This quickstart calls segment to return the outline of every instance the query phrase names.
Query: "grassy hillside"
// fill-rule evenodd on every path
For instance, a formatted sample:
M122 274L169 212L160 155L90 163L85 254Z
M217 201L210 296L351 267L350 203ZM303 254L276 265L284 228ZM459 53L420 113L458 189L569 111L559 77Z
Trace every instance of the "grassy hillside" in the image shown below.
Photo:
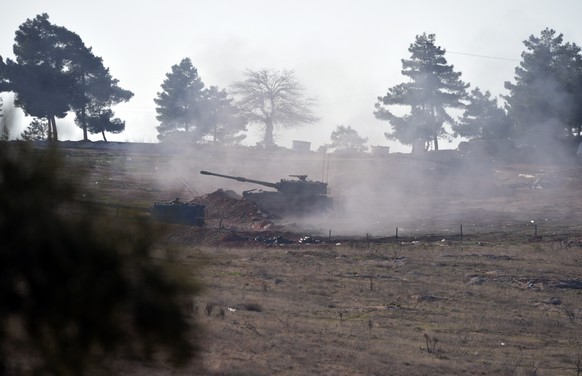
M201 148L196 150L62 149L70 172L85 184L85 198L96 202L147 208L155 201L205 194L222 187L240 192L249 184L199 175L201 169L274 182L291 174L308 174L311 178L328 181L338 209L329 216L283 219L278 230L238 233L230 228L170 226L167 241L180 249L170 260L196 268L203 265L204 294L193 299L191 315L204 326L203 372L196 366L179 371L117 359L114 364L125 374L154 375L196 374L215 375L424 375L428 374L473 375L582 375L582 281L580 277L582 257L581 170L579 166L497 164L483 159L461 160L452 155L440 154L420 159L407 156L331 155ZM256 237L291 236L321 233L320 244L268 245ZM400 238L393 237L398 226ZM464 238L459 236L463 224Z

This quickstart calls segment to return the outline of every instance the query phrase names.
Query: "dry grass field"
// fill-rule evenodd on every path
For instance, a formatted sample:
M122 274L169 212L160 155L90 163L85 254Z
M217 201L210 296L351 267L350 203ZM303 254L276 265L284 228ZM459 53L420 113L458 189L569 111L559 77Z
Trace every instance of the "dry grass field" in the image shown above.
M338 210L331 215L308 219L282 219L273 229L257 232L224 218L225 229L218 229L216 221L208 221L204 228L171 225L166 240L175 251L166 259L191 268L206 286L203 295L194 297L189 315L203 324L203 349L200 362L179 370L117 359L117 366L124 374L147 375L463 375L582 375L582 169L578 166L491 164L481 161L462 166L453 161L413 160L404 156L377 157L331 156L329 161L316 154L300 155L287 152L273 155L205 151L177 154L145 153L128 150L65 149L65 160L73 174L83 171L86 188L84 198L114 206L146 208L154 201L185 197L193 189L201 195L222 187L240 191L247 188L240 183L198 176L201 169L267 180L278 179L294 173L306 173L316 180L327 175ZM294 241L290 244L268 244L254 239L280 235ZM296 239L309 234L319 243L299 244ZM190 183L187 190L179 178Z
M325 245L302 247L277 247L258 249L192 249L183 261L197 263L201 256L209 261L204 269L205 295L196 300L196 313L206 329L204 363L209 375L270 375L274 374L373 375L481 374L486 375L577 375L582 371L579 363L582 307L581 290L558 287L580 276L581 244L571 247L561 243L499 244L471 242L436 242L420 240L416 243Z

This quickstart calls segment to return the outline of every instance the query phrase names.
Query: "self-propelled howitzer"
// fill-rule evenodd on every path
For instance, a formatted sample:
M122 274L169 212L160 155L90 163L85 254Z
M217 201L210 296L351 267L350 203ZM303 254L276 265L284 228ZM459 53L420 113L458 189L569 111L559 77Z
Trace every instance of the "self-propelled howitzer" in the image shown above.
M277 214L305 214L330 209L333 201L328 195L328 184L320 181L312 181L307 178L307 175L289 175L297 179L292 180L282 179L276 183L214 173L207 171L200 171L201 174L215 176L235 180L240 182L244 182L256 184L276 189L276 191L248 190L243 192L243 198L253 200L262 210Z

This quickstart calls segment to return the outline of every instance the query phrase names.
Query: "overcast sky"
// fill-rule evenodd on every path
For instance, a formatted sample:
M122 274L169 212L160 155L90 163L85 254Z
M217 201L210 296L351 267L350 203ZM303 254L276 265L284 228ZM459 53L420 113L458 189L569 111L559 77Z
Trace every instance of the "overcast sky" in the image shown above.
M524 48L523 41L547 27L564 34L565 41L582 45L581 0L504 0L470 1L465 0L415 1L360 0L348 1L307 0L281 1L271 0L129 1L17 0L3 7L0 25L0 56L11 58L15 32L21 23L42 13L48 13L52 23L76 32L119 80L121 87L133 91L135 95L130 102L116 107L116 115L126 121L126 132L108 139L122 141L153 142L157 140L154 98L171 66L189 56L206 86L214 85L227 89L235 80L240 80L245 69L273 68L294 70L309 96L318 98L317 114L321 119L317 125L286 131L276 131L275 138L278 145L290 147L293 140L312 141L312 150L329 141L331 133L339 124L350 125L372 145L390 145L393 151L408 151L408 148L386 140L384 134L389 128L389 123L374 118L373 113L377 97L385 94L388 88L406 80L401 74L401 58L409 58L408 46L423 32L436 34L436 43L447 51L446 58L471 86L491 91L494 96L505 94L504 81L513 80L513 74ZM61 119L59 126L60 134L76 140L82 138L80 130L73 125L66 126ZM247 143L253 144L260 139L259 128L251 128ZM454 148L456 144L443 142L441 148Z

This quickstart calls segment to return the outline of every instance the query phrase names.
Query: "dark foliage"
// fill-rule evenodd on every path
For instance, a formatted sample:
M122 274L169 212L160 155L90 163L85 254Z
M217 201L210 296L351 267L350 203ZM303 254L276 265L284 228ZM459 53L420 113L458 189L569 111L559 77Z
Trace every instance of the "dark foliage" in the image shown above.
M363 152L367 150L367 146L365 144L368 139L359 136L358 132L350 126L338 125L331 135L331 148L338 152Z
M531 35L524 43L526 50L522 54L522 60L520 64L515 70L515 82L506 82L505 86L510 92L506 97L508 113L515 124L517 135L524 142L531 145L543 146L557 140L580 135L582 123L582 58L580 47L572 43L564 43L562 34L557 34L554 30L545 28L538 37Z
M505 140L511 137L513 128L512 122L503 109L498 106L496 98L491 98L491 94L488 90L484 93L478 88L474 88L468 97L468 101L463 116L459 122L452 127L455 132L455 136L461 136L470 139L490 139Z
M173 143L180 142L194 143L206 141L210 141L226 145L239 143L246 137L243 133L246 129L246 121L237 108L233 104L233 99L228 97L226 91L214 86L206 88L189 58L184 58L179 64L172 66L171 72L166 74L166 78L161 86L162 90L154 100L157 105L156 111L158 115L156 117L160 124L157 128L159 140Z
M468 85L460 80L461 73L454 71L454 67L448 64L444 56L446 51L435 45L435 34L424 34L416 36L415 42L409 46L410 59L402 59L402 74L411 80L390 88L384 97L379 97L374 114L378 119L390 121L393 131L385 134L387 138L397 140L404 144L414 145L419 141L426 144L432 143L435 150L438 150L438 137L446 136L447 132L443 126L445 123L454 124L454 119L446 112L446 108L462 108ZM385 106L404 105L410 107L410 113L403 116L396 116Z
M36 141L45 140L47 135L48 123L40 119L35 119L32 120L27 129L24 130L21 134L21 139L27 141Z
M87 132L93 130L100 133L107 131L117 132L124 123L115 119L109 122L100 122L101 126L96 129L88 129L88 122L91 117L99 118L110 111L109 107L118 103L129 100L134 94L117 86L118 81L112 78L108 69L103 66L102 58L93 55L91 48L87 48L79 36L65 28L51 23L47 14L42 14L21 24L15 34L15 41L13 49L16 60L7 59L5 63L0 58L0 92L12 91L16 93L15 105L23 109L26 114L40 119L45 117L48 121L48 139L58 140L56 119L65 117L69 111L75 111L77 115L76 122L83 130L85 140L87 140Z
M187 132L179 137L187 137L197 141L201 139L204 133L203 129L201 125L204 93L204 84L198 74L197 70L192 64L190 58L184 58L180 63L171 67L171 72L166 74L166 78L161 86L162 91L157 93L157 98L153 99L157 106L156 109L157 114L156 119L161 123L157 128L159 133L158 138L161 142L171 137L175 132Z
M105 367L107 357L127 355L134 359L158 359L163 355L175 365L186 363L198 349L193 339L196 327L183 316L183 303L198 291L197 284L182 271L153 261L151 252L160 234L150 222L114 219L78 201L75 184L67 178L56 151L29 150L23 145L5 144L0 145L0 366L6 372L33 372L50 375L81 375L91 369Z

